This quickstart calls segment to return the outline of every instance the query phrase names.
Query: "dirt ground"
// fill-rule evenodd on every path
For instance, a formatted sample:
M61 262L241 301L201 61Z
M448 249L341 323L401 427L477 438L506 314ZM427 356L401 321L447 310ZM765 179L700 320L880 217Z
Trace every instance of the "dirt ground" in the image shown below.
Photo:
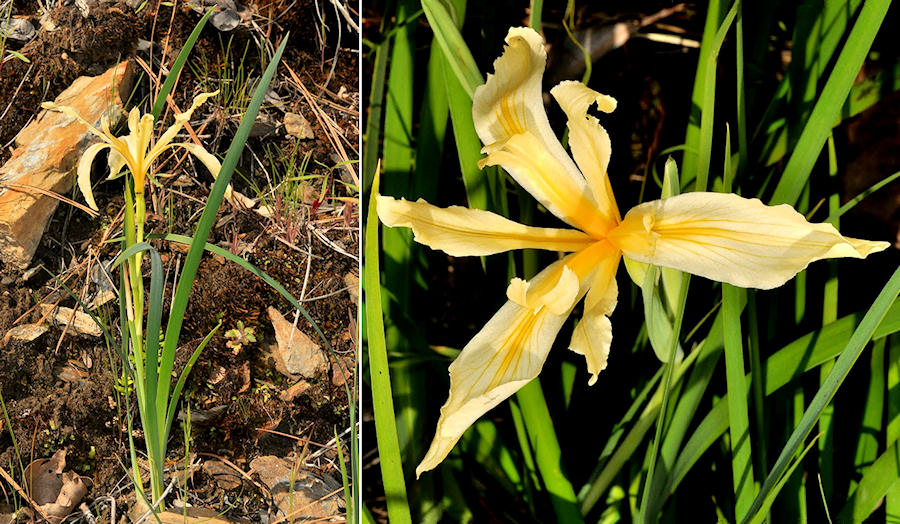
M187 383L184 394L191 407L192 435L189 452L201 461L223 460L247 473L251 459L266 455L303 460L314 473L341 482L333 435L350 427L346 384L356 383L356 309L347 275L358 275L358 199L351 169L346 168L297 83L302 83L323 112L335 122L349 161L358 160L359 107L357 35L344 24L342 45L336 47L336 13L322 13L328 31L322 44L314 1L263 0L246 4L241 27L226 33L207 24L172 94L175 104L183 111L206 86L230 84L249 97L262 70L261 49L272 51L289 31L290 40L272 87L283 106L269 100L262 111L279 124L284 110L299 113L310 122L316 138L299 141L277 125L265 135L250 139L234 176L234 189L250 196L272 188L272 174L294 150L309 156L306 174L311 176L299 209L289 214L276 206L275 219L223 203L209 242L232 250L273 277L302 302L333 348L327 375L307 380L308 388L292 399L282 394L296 383L276 370L265 348L276 341L266 308L273 307L293 321L293 307L260 279L221 257L206 256L198 271L179 344L176 369L180 369L205 335L221 321L223 327L204 350ZM61 448L67 451L67 467L92 480L86 503L111 494L125 504L134 489L127 484L129 408L139 429L136 410L117 383L122 363L102 339L75 335L63 328L53 327L32 343L10 341L0 348L0 389L9 421L0 419L0 467L12 472L10 465L48 457ZM7 60L0 69L0 112L9 107L0 121L0 164L8 158L14 137L40 109L40 102L53 99L78 76L102 72L122 59L138 57L158 70L160 59L169 67L201 15L181 3L148 1L139 12L124 3L91 4L86 18L75 4L55 6L48 15L59 30L44 31L24 46L7 45L30 60ZM122 182L102 183L94 189L102 215L95 219L66 205L59 206L30 267L41 269L24 272L0 265L0 340L13 326L44 321L39 304L76 305L56 279L77 291L96 291L97 261L110 262L118 251L117 243L103 243L120 224L115 218L123 206ZM173 159L157 165L156 172L188 171L188 184L150 188L148 231L191 235L211 183L208 175ZM252 482L222 485L199 467L188 482L187 503L258 522L272 502ZM193 118L208 121L206 148L222 157L240 120L239 102L234 107L209 102ZM168 272L165 296L171 297L175 271L183 261L186 248L155 240ZM258 340L237 350L227 347L224 333L239 321L254 331ZM140 75L132 98L147 112L152 93L148 75ZM168 458L185 460L185 439L178 425L172 429ZM13 14L40 18L38 2L16 0ZM101 315L114 327L119 321L116 301L101 307ZM301 316L297 327L316 341L316 332ZM139 39L153 43L152 54L139 50ZM136 448L143 449L140 430L134 430Z

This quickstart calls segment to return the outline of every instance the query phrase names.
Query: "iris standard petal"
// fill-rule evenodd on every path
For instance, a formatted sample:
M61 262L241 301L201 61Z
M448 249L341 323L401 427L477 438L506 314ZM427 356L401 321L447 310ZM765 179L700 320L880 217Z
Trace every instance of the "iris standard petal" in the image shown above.
M549 124L542 97L542 81L546 60L543 38L531 28L511 28L506 38L507 46L502 55L494 62L495 74L489 74L486 83L476 89L473 99L473 119L478 135L486 147L484 152L514 151L520 146L527 147L527 153L538 157L531 165L540 164L541 170L519 169L519 163L508 163L502 160L512 160L512 155L498 155L490 161L490 165L501 164L530 192L554 214L573 225L582 226L570 219L567 199L576 194L584 194L587 201L595 208L585 180L575 164L563 148ZM541 184L530 184L527 178L536 175L541 175L559 185L562 191L554 192L536 191ZM509 143L514 137L524 137L516 144Z
M77 166L77 186L85 198L85 200L91 209L98 211L99 209L96 204L92 193L91 178L91 170L93 162L97 154L105 148L111 147L106 143L98 143L88 147L83 154Z
M889 247L888 243L845 238L830 224L813 224L788 205L767 206L757 199L748 199L732 194L696 192L642 204L630 210L621 225L610 233L609 239L629 257L637 261L677 269L738 286L769 289L779 286L807 267L810 262L821 259L842 257L861 258Z
M133 107L129 113L127 121L129 132L131 134L137 134L138 132L139 124L141 116L140 111L137 107Z
M489 156L480 160L478 166L482 168L486 165L501 165L528 192L558 218L598 238L604 236L611 227L592 197L589 189L579 173L580 182L568 176L560 163L553 157L533 134L523 133L511 137L504 142L485 146L482 151Z
M574 159L586 181L610 230L616 226L621 218L610 183L607 171L611 155L611 142L608 134L595 117L588 115L587 111L595 102L599 110L608 113L612 112L616 107L616 101L611 97L599 93L576 81L564 81L550 91L568 117L569 143Z
M429 204L421 199L415 202L378 195L377 200L377 212L381 222L390 227L409 227L413 229L415 240L432 248L441 250L453 256L482 256L517 249L531 248L558 251L576 251L594 241L587 235L575 230L532 227L520 224L490 212L456 206L442 208Z
M568 315L555 315L546 308L535 311L508 301L467 345L449 368L451 383L449 398L442 408L435 436L425 457L416 469L416 476L437 466L447 455L468 427L485 413L509 397L539 374L558 332Z

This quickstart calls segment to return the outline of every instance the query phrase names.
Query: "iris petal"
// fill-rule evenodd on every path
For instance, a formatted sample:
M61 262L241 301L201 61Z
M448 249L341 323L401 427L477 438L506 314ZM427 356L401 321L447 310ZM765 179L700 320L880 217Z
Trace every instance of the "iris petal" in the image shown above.
M561 251L575 251L591 243L592 239L582 232L573 230L531 227L520 224L490 212L456 206L441 208L421 200L414 202L378 195L377 200L377 212L382 222L389 227L412 227L417 242L443 251L453 256L481 256L516 249L528 248Z
M799 213L787 205L767 206L757 199L746 199L734 194L696 192L642 204L630 210L621 225L610 233L609 239L629 257L637 261L676 269L742 287L769 289L782 285L815 260L840 257L863 258L872 253L884 250L890 245L886 242L874 242L843 237L831 224L811 224Z
M611 155L611 142L608 134L596 118L586 113L592 104L596 103L599 110L608 113L615 109L617 103L613 98L599 93L576 81L564 81L550 91L568 117L569 143L575 161L585 178L601 213L606 221L608 229L615 227L620 219L620 215L611 186L607 171Z
M98 143L88 147L83 154L77 166L77 185L79 189L84 196L87 203L91 209L98 211L99 209L96 204L92 193L91 176L91 170L93 162L97 154L105 148L110 147L108 143Z
M546 54L541 36L530 28L511 28L506 38L507 46L502 56L494 62L495 74L489 74L486 84L477 88L473 98L473 119L478 135L486 147L484 152L489 154L488 165L502 165L527 190L549 210L563 220L590 233L596 230L595 221L582 206L596 215L597 206L592 197L584 177L563 148L549 124L542 97L542 79L546 62ZM524 150L532 161L528 162L519 157L518 151ZM588 205L568 201L576 196ZM559 190L547 190L548 180ZM585 213L576 217L575 212ZM540 180L530 181L534 176Z
M510 301L506 303L467 345L449 368L451 383L449 398L442 408L435 436L426 455L415 471L418 475L437 466L447 455L468 427L480 417L539 375L555 337L569 314L557 315L544 308L537 311L522 307Z

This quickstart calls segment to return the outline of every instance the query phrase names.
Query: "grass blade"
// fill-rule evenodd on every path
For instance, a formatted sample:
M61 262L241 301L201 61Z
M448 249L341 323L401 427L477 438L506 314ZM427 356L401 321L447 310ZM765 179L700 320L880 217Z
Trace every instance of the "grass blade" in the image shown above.
M833 122L838 118L856 77L880 27L890 5L890 0L870 0L863 3L860 13L829 77L814 107L772 196L770 204L796 203L831 130Z
M470 99L474 96L475 88L484 83L483 77L451 14L439 0L422 0L422 6L429 23L453 73L459 81L461 87Z
M900 461L900 440L895 440L882 455L877 458L866 470L857 488L844 507L839 517L839 522L864 522L879 505L881 501L896 484L899 478L897 465ZM891 508L888 508L887 522L893 522L896 515L890 514Z
M759 511L765 498L785 472L790 459L799 448L824 408L831 400L869 340L873 337L876 329L888 312L889 308L900 293L900 268L898 268L883 289L854 332L828 376L816 394L779 456L767 477L746 518L745 522Z
M368 352L372 392L373 411L375 416L376 433L382 476L390 522L400 524L411 523L411 518L407 498L395 418L382 311L382 301L379 269L378 222L375 200L379 175L376 169L368 210L365 240L365 300Z
M745 379L740 311L741 300L740 295L745 290L723 283L723 317L727 394L732 455L732 468L735 499L735 520L740 519L748 510L752 502L755 488L752 462L747 397L748 388Z
M171 68L154 102L151 112L155 121L158 121L166 102L166 99L176 83L182 68L200 35L208 19L215 13L215 9L209 9L199 21L186 40L183 46Z
M207 239L214 224L217 212L236 166L243 152L243 148L288 41L289 34L286 34L267 67L257 87L225 157L219 174L211 190L193 237L174 296L166 329L159 376L168 378L161 381L156 400L157 408L160 412L168 408L170 381L175 352L192 286L197 272Z

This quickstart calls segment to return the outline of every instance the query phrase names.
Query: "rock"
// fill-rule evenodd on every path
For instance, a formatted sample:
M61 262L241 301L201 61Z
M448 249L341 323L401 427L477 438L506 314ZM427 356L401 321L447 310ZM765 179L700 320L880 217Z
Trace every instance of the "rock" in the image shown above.
M274 117L263 111L259 111L250 131L250 137L264 137L274 133L278 125Z
M327 358L322 350L315 342L289 322L273 307L269 307L268 312L276 334L277 347L274 352L277 370L289 376L298 375L308 378L314 378L326 371L328 364Z
M239 488L242 484L242 478L235 470L219 460L210 460L203 463L202 470L208 476L213 479L220 488L227 491Z
M287 112L284 117L284 125L287 133L300 139L314 139L314 133L310 124L302 115L297 113Z
M280 96L274 89L270 87L266 93L264 100L264 104L274 107L282 111L285 111L285 106Z
M89 307L92 311L109 302L116 298L116 293L110 290L100 290L94 297L90 302Z
M30 342L36 339L49 330L48 328L37 324L25 324L23 325L15 326L8 331L6 337L19 342Z
M341 493L332 493L342 487L332 479L324 478L304 469L292 468L292 462L273 456L261 456L251 461L251 472L257 473L261 481L269 487L278 510L277 517L290 515L289 520L301 521L305 519L322 519L340 514L342 503Z
M58 193L68 193L74 185L74 167L84 150L98 139L87 131L82 124L58 111L43 110L34 121L21 131L16 140L18 147L13 151L12 156L0 169L0 187L15 183L19 188L6 187L0 190L0 259L12 266L22 268L27 267L39 243L44 230L59 200L25 188L29 186ZM81 77L55 99L56 104L70 106L88 120L99 126L100 115L107 114L115 124L124 114L121 96L131 92L132 71L128 61L123 63L96 77ZM110 88L115 83L117 96L110 101Z
M223 32L228 32L233 30L239 26L241 22L241 17L234 9L225 9L215 14L209 19L211 24L217 29Z
M42 31L49 32L55 32L58 28L50 12L46 12L39 20L39 24Z
M83 335L98 337L103 334L102 330L93 319L90 315L81 311L77 311L67 307L55 307L49 304L41 304L42 316L48 317L55 325L62 327L68 327L68 332Z
M227 405L222 405L207 409L190 409L190 420L191 424L197 424L202 425L209 424L219 419L227 410ZM177 419L180 421L184 421L186 414L186 412L183 408L178 414Z
M22 18L11 18L0 23L0 37L15 41L24 43L33 39L37 32L34 26L30 20Z

